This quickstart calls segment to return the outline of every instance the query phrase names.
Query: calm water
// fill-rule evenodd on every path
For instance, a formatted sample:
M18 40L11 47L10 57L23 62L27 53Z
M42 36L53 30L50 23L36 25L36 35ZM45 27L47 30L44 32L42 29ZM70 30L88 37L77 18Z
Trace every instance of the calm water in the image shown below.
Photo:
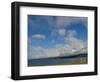
M70 57L66 57L60 58L62 57L57 58L53 58L41 59L32 59L28 60L28 66L40 66L53 65L65 65L78 64L86 64L87 62L87 54L83 54L81 55Z

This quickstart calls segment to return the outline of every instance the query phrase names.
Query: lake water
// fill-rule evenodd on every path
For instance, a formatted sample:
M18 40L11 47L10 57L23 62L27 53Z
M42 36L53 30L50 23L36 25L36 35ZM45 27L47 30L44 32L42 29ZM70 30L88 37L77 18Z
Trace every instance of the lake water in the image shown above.
M70 57L65 57L51 58L37 59L32 59L28 60L28 66L41 66L54 65L67 65L80 64L87 64L88 63L87 60L87 54L81 54L83 55L79 54L81 55Z

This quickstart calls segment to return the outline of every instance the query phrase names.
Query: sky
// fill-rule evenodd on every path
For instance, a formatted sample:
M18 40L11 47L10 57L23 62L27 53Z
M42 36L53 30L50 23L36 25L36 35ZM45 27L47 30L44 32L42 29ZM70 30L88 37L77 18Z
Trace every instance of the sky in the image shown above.
M86 53L87 53L87 34L88 30L87 32L88 26L87 28L88 24L87 21L87 17L78 17L62 16L54 16L38 15L28 15L28 59L34 59L50 57L54 57L66 55L66 56L68 55L69 56L73 54Z

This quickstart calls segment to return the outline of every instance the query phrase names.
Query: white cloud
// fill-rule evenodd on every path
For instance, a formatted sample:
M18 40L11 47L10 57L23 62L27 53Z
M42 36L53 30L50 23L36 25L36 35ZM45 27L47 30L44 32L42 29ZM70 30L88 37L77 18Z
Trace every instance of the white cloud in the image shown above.
M82 53L87 53L87 43L82 41L83 40L81 40L77 38L76 39L77 32L74 30L70 30L67 32L67 36L66 34L65 38L68 43L69 44L56 44L55 47L51 48L47 49L49 48L44 48L40 46L36 47L32 47L30 51L27 53L29 54L28 57L30 59L36 59L43 58L54 57L63 56L67 56L76 55ZM36 34L38 35L34 35L33 38L40 38L44 39L45 37L42 35ZM54 42L54 40L51 41Z
M75 55L83 53L87 53L87 48L80 48L73 51L71 50L73 50L73 46L67 45L68 44L64 45L58 45L60 44L57 45L55 45L60 47L50 48L51 49L40 47L33 47L32 50L27 54L29 54L28 57L30 59L35 59L44 58L55 57L64 56L68 56Z
M64 28L66 26L70 25L71 23L75 23L80 22L86 26L87 24L87 18L85 17L65 17L61 16L63 17L57 17L55 23L56 27L59 28Z
M30 49L28 53L28 58L31 59L44 58L53 57L62 56L66 56L75 55L81 53L87 53L87 43L82 41L83 40L81 40L77 38L76 39L77 32L74 30L65 30L64 27L69 25L70 24L74 22L74 23L81 22L85 25L86 25L86 16L85 18L83 17L56 17L55 22L53 19L53 17L52 17L49 19L45 17L44 19L44 17L40 19L42 19L47 20L48 24L52 26L50 27L54 27L58 28L57 31L59 34L59 35L64 36L65 40L69 43L64 45L62 44L56 44L54 48L49 48L51 49L40 47L42 46L36 47L31 47L31 51ZM44 39L47 37L44 35L40 34L36 34L32 36L32 38L39 39ZM52 40L52 43L56 42L54 41L56 40ZM29 38L29 42L30 44L30 40ZM67 32L67 36L66 34Z
M68 30L67 32L67 36L68 38L75 37L77 34L78 33L74 30Z
M87 27L86 24L87 26L87 17L78 17L64 16L55 16L55 18L52 16L41 16L37 19L35 19L35 21L31 19L29 23L31 23L33 27L38 27L40 22L43 21L47 22L50 27L60 28L64 28L66 26L70 25L72 23L76 23L80 22Z
M64 36L65 36L66 32L67 31L63 28L59 29L58 30L59 35Z
M45 39L47 37L44 35L40 34L39 34L32 35L32 38L39 39Z
M69 43L71 46L76 47L82 46L83 44L82 40L80 40L74 36L78 35L76 34L78 33L74 30L70 30L69 32L68 30L67 36L65 38Z
M64 38L69 42L69 46L73 47L72 48L72 50L80 51L81 52L82 51L83 53L83 49L87 49L87 45L86 42L84 42L81 40L75 37L77 34L78 33L74 30L70 30L69 32L68 30L68 35Z

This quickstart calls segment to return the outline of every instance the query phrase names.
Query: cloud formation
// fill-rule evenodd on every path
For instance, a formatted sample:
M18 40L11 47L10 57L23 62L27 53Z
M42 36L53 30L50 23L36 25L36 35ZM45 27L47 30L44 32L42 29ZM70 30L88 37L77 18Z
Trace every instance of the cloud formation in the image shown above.
M34 20L32 18L29 23L31 23L33 25L31 26L32 28L36 28L35 30L38 28L38 30L37 31L41 29L42 26L43 28L46 27L47 30L48 30L47 28L49 28L49 31L46 32L49 32L49 33L46 33L46 34L44 33L44 29L41 30L43 31L42 33L43 33L43 34L39 34L39 33L38 34L34 34L32 36L30 36L30 38L28 39L28 45L30 48L28 52L28 57L29 59L39 59L39 58L58 57L58 56L71 56L72 55L80 54L80 53L87 53L87 41L84 42L82 39L80 39L78 37L76 37L77 36L77 31L76 31L77 29L75 29L73 30L73 29L67 29L70 28L69 26L74 23L80 23L86 27L88 27L86 26L87 25L87 17L39 16L37 18L34 18ZM44 40L45 39L45 42L44 43L46 42L46 40L48 41L47 43L47 46L48 46L48 44L51 45L49 44L51 40L51 43L53 44L53 47L50 47L50 48L45 48L45 47L39 45L38 46L32 46L32 45L30 46L30 43L32 43L33 38L35 40L38 41L38 40ZM62 43L61 44L59 43L60 41L63 38L64 41L66 42L66 44L63 44L63 42L61 41ZM59 40L59 42L56 42L57 40ZM48 37L50 38L47 40ZM34 29L32 29L32 32ZM50 40L49 42L48 40ZM42 45L44 45L43 43ZM49 34L49 33L51 33ZM49 36L49 35L51 35ZM52 37L54 37L52 38ZM37 40L37 39L39 39ZM37 43L39 43L37 42ZM43 22L43 23L42 22ZM45 23L45 24L44 23ZM43 24L44 24L44 25ZM48 26L48 27L47 27ZM46 30L45 31L46 31ZM45 34L45 35L44 34ZM60 40L59 39L60 39ZM41 41L42 42L42 41Z
M80 54L85 53L87 53L87 48L83 47L85 48L74 50L73 47L69 46L70 45L65 45L65 46L53 48L47 49L49 48L37 47L33 47L32 50L33 52L29 52L28 55L29 53L28 58L31 59L38 59L43 58L56 57L68 56ZM36 53L33 53L34 51ZM72 50L73 50L73 51L72 52Z
M45 35L39 34L36 34L32 35L32 38L39 39L45 39L46 38Z
M59 29L58 30L59 35L64 36L65 36L66 32L67 31L63 28Z
M57 17L56 20L56 27L61 28L65 27L66 26L67 26L72 23L76 23L80 22L84 24L85 25L87 25L87 20L86 22L87 18L88 17L66 17L60 16L62 17Z
M71 30L69 32L68 30L68 34L65 36L65 40L69 42L69 44L64 44L66 45L60 44L56 44L55 47L51 48L47 49L49 48L44 48L40 46L36 47L32 47L31 49L33 49L27 54L29 54L28 57L30 59L35 59L44 58L53 57L64 56L68 56L75 55L83 53L87 53L87 44L81 40L80 40L75 37L77 34L75 30ZM41 35L37 36L40 37L40 36Z
M68 31L68 33L66 37L65 38L69 43L69 45L76 49L79 48L80 49L84 47L85 43L81 40L75 37L77 34L75 30L72 30Z
M35 18L35 21L30 20L30 21L33 25L33 27L38 27L40 22L42 21L46 21L44 22L48 23L49 26L55 28L64 28L64 27L69 25L73 23L78 23L79 22L85 25L84 26L88 25L87 24L87 17L79 17L67 16L69 17L65 16L54 16L56 17L52 16L40 16L42 15L38 16L39 17L37 21Z

